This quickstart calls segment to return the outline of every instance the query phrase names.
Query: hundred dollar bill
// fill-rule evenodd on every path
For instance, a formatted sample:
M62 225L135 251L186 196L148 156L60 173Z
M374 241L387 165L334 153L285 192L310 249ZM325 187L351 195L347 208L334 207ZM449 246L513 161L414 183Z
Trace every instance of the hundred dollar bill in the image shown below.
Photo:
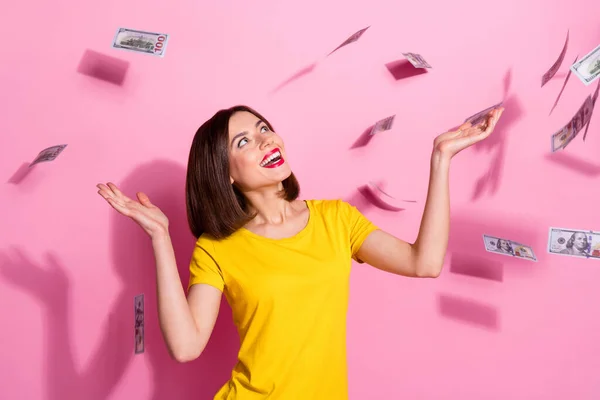
M423 57L419 54L415 53L409 53L402 53L415 68L432 68Z
M47 162L55 160L58 156L67 146L67 144L62 144L60 145L52 146L41 151L36 157L30 164L29 167L31 167L39 163L43 162Z
M502 106L503 105L503 101L502 101L475 114L467 118L466 118L464 122L471 122L472 125L477 125L483 121L484 121L487 116L494 110Z
M490 252L524 259L537 262L537 258L532 248L531 247L508 239L500 238L484 234L483 238L485 249L486 251Z
M567 51L569 39L569 32L568 30L565 43L561 52L558 58L555 62L550 68L542 77L541 84L542 88L547 82L551 80L556 73L560 67L563 61Z
M161 57L164 57L166 50L169 35L165 34L142 31L125 28L118 28L113 41L112 47L114 48L150 54Z
M355 33L347 39L340 45L328 54L330 55L345 46L352 43L356 42L370 27L371 26L367 26L367 27L360 30Z
M554 254L600 259L600 232L589 231L574 229L568 229L551 227L549 231L548 252Z
M569 143L576 137L581 130L590 120L594 106L592 96L588 96L573 118L562 128L551 136L551 151L554 152L566 148Z
M392 128L395 117L395 114L394 114L375 123L370 132L371 137L379 132L389 130Z
M600 45L586 55L580 60L574 63L570 68L573 72L586 86L589 85L600 76Z
M134 299L134 319L135 341L135 354L143 353L145 349L144 336L144 293L137 295Z
M599 80L595 91L593 95L592 96L592 108L595 109L595 105L597 100L600 93L600 80ZM591 116L586 125L586 129L583 136L583 141L587 140L586 139L588 130L590 125L591 118Z

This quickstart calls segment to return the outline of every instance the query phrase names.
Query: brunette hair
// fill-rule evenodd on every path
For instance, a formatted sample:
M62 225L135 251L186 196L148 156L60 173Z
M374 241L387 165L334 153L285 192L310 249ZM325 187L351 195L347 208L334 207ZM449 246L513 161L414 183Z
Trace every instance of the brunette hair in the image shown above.
M197 239L204 233L216 239L222 239L227 237L243 226L255 216L249 209L249 203L241 191L230 180L228 149L229 135L229 120L234 113L244 111L250 112L265 123L271 131L275 131L270 123L259 113L248 106L238 105L230 108L220 110L200 126L193 139L190 151L186 176L186 204L188 223L193 234ZM283 186L280 196L289 202L298 198L300 188L297 180L293 173L282 182Z

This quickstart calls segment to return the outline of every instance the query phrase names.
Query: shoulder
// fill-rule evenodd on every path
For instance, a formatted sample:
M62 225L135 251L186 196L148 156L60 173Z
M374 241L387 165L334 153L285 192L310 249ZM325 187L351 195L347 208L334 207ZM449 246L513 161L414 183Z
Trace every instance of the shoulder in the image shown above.
M317 200L306 200L310 207L325 217L334 218L343 218L347 217L353 213L356 208L344 200L338 199L319 199Z
M327 212L337 211L344 208L347 203L343 200L339 199L314 199L310 200L305 200L312 208L320 211Z

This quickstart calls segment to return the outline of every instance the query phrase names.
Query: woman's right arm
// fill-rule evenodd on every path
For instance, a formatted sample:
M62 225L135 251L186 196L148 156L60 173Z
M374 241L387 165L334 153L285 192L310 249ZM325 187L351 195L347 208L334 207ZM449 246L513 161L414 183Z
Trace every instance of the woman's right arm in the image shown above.
M156 262L157 282L157 295L159 322L162 333L171 357L179 362L186 362L191 361L199 357L206 345L213 330L219 311L221 299L221 292L214 287L206 284L195 284L190 289L187 299L178 273L175 256L170 236L166 233L152 234L152 243Z
M141 192L136 193L139 202L132 199L123 194L115 184L109 182L105 184L97 184L98 193L119 213L134 220L151 238L156 262L157 282L157 298L160 327L169 352L172 358L180 362L190 361L198 357L205 348L214 327L219 310L221 298L221 291L204 283L191 286L187 299L178 273L175 256L168 228L168 218L160 209L151 203L147 195Z

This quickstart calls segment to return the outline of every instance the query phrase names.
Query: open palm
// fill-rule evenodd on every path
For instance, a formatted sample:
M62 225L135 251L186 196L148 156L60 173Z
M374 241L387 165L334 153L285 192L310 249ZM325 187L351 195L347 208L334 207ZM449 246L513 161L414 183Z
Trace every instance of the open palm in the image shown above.
M457 154L461 151L488 137L493 131L497 122L505 109L501 107L490 112L483 122L473 127L470 122L462 124L457 130L450 131L437 136L434 142L434 150L447 157L450 158Z
M141 192L136 193L139 202L131 199L122 193L115 184L109 182L106 184L98 184L99 193L116 211L125 216L129 217L141 226L148 235L153 236L160 233L164 233L168 231L168 219L164 213L157 207L151 203L147 195Z

